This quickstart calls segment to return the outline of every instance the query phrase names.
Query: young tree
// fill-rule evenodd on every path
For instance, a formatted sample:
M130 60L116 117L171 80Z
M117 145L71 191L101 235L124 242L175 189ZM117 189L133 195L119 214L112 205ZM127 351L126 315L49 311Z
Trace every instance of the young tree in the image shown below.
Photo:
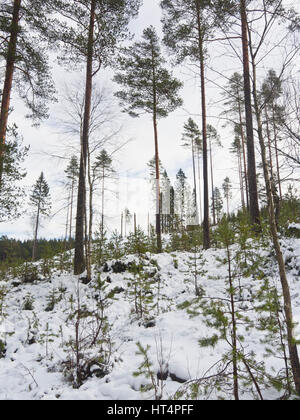
M40 220L42 216L49 216L51 209L51 205L50 190L47 182L45 179L43 171L40 176L34 185L32 192L30 196L30 204L34 209L36 213L35 221L34 234L34 238L32 256L32 260L35 261L36 257L37 245L37 241L38 231L40 224Z
M124 54L119 59L120 72L115 77L115 81L125 88L121 91L117 92L116 96L120 99L125 111L129 113L132 117L137 117L142 111L152 115L153 123L155 147L156 189L156 222L157 244L158 252L162 252L160 209L160 176L159 163L158 130L157 124L159 118L166 117L181 105L183 100L177 94L182 85L180 81L173 77L171 73L164 67L165 62L160 47L158 37L154 28L150 27L143 31L143 40L124 50Z
M54 29L55 36L59 40L63 50L63 59L70 64L86 64L86 80L83 123L82 127L80 167L78 191L75 247L74 274L81 274L86 266L84 252L84 228L86 197L86 182L87 162L89 146L89 134L93 85L93 80L101 68L112 64L115 57L115 50L118 43L126 38L128 25L131 18L137 14L140 4L140 0L53 0L53 6L60 15L60 19L57 19Z
M46 102L54 99L54 89L48 66L45 44L47 23L48 17L51 11L51 2L48 0L18 0L8 1L6 0L1 2L0 9L1 19L0 26L1 48L0 52L1 56L4 60L5 72L2 91L0 119L0 184L1 186L3 171L3 164L4 160L1 157L5 151L4 147L6 142L6 138L10 108L11 96L13 87L17 89L20 97L24 100L26 105L30 111L29 117L35 122L43 118L47 117L47 110Z

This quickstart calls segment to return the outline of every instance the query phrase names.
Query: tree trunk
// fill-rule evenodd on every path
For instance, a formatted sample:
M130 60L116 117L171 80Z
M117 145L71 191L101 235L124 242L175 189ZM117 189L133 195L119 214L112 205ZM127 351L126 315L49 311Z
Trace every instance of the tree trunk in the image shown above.
M248 39L247 26L246 4L245 0L240 0L241 23L242 29L243 62L244 83L245 101L246 123L248 158L248 174L249 194L250 204L249 202L251 223L255 226L255 229L260 230L260 215L258 201L255 154L254 139L253 122L251 98L250 72L249 65Z
M243 159L244 167L244 176L246 192L246 197L247 207L248 211L250 207L249 198L249 194L248 179L248 175L247 162L246 164L247 159L245 147L245 137L243 125L242 111L241 106L241 102L240 98L238 98L238 102L239 116L241 132L242 148Z
M72 236L72 228L73 212L74 194L74 180L72 180L71 190L71 194L70 211L70 224L69 229L70 227L69 234L69 239L71 242Z
M201 25L201 17L200 4L196 2L197 15L198 35L198 42L200 62L201 91L202 117L203 155L203 171L204 193L204 210L203 233L203 243L204 249L210 249L210 232L209 209L209 204L208 181L208 165L207 142L207 127L206 104L205 75L204 57L202 32Z
M273 104L272 111L273 126L274 134L274 140L275 152L276 160L277 176L279 189L280 201L282 201L282 193L281 178L280 173L279 158L277 144L277 132L274 111L274 106Z
M6 68L4 84L3 88L2 97L0 119L0 189L1 189L3 170L3 161L4 149L6 141L6 136L10 103L11 94L13 79L15 65L17 44L19 28L20 13L21 5L21 0L14 0L13 5L13 12L11 25L10 30L10 37L8 47L6 62Z
M195 154L194 139L192 139L192 150L193 168L194 185L194 189L195 207L196 205L195 212L195 219L194 221L197 226L199 223L199 217L197 199L197 190L196 175L196 171Z
M201 185L201 170L200 157L200 153L198 153L198 172L199 186L198 184L199 190L199 216L200 224L202 224L202 202Z
M36 258L37 242L37 238L39 225L40 207L40 202L38 205L36 220L35 229L34 239L33 248L32 259L34 262Z
M231 313L232 323L232 355L233 371L234 393L235 400L239 400L239 394L238 373L238 367L237 360L238 362L237 353L237 326L235 308L233 280L232 278L231 259L229 244L227 244L228 269L229 282L230 288Z
M290 360L296 392L300 397L300 365L297 347L294 335L294 326L290 291L285 268L285 264L282 253L279 240L278 235L275 217L275 208L272 190L272 186L267 159L266 147L264 142L261 117L258 101L256 85L256 70L254 56L252 60L253 72L253 88L254 102L258 128L258 133L261 151L264 175L265 180L268 204L268 208L270 229L278 265L284 301L284 307L287 329L288 344Z
M161 222L160 213L161 209L160 200L160 180L159 157L158 141L157 118L157 114L156 110L157 106L157 102L156 79L156 75L154 63L154 50L152 55L153 61L153 125L154 129L155 151L155 159L156 181L156 224L157 244L157 248L158 254L162 252L161 226Z
M85 105L83 126L80 165L78 193L77 212L76 224L75 247L74 270L74 274L78 275L83 273L86 267L86 264L84 254L84 229L86 186L86 175L87 159L89 135L89 131L91 108L92 85L93 71L93 57L95 14L96 0L92 0L91 4L90 20L89 29L88 46L87 59L86 79L85 100Z
M212 197L212 201L213 219L213 224L215 227L216 223L216 212L215 207L214 190L214 184L213 167L212 149L211 139L210 142L210 157L211 175L211 179Z

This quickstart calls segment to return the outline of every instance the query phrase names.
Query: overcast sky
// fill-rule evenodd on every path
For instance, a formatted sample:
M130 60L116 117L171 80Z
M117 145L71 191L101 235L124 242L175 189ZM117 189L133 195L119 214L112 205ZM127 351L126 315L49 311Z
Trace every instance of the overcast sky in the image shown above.
M14 92L12 102L14 109L10 122L16 122L24 139L24 143L30 145L30 151L26 163L28 174L25 181L28 191L43 170L49 183L53 202L53 218L44 221L39 236L60 237L64 236L64 226L66 215L64 208L66 192L63 188L64 170L68 162L64 159L54 158L49 155L60 155L67 158L69 153L63 147L66 143L66 136L61 133L59 121L63 116L64 105L61 100L51 106L50 119L41 123L40 128L32 128L29 121L24 118L26 111ZM132 119L118 110L118 124L123 127L119 137L120 142L130 140L129 144L117 155L115 165L119 173L119 181L113 186L118 192L117 196L108 192L106 196L107 222L110 230L120 226L120 212L126 207L138 214L138 222L145 227L149 204L149 189L147 163L154 155L154 146L152 121L150 116L144 116L138 119ZM185 83L181 92L184 102L183 107L177 110L168 117L159 121L159 140L160 158L174 184L177 171L182 168L192 182L192 165L190 152L181 147L181 136L184 123L191 115L201 127L199 80L186 65L174 69L175 75ZM233 201L232 210L238 208L240 193L236 163L233 156L227 151L233 139L230 128L222 128L223 122L216 118L221 110L221 90L217 88L216 84L224 85L228 77L235 71L242 72L240 58L232 58L225 55L223 45L214 45L210 52L209 67L213 67L218 73L209 70L207 74L208 88L208 122L218 129L224 147L214 153L215 173L215 185L220 188L225 177L229 176L233 184ZM139 40L144 28L152 24L161 36L161 13L158 0L145 0L138 18L130 24L131 32L135 34L135 40ZM0 224L0 235L4 234L22 238L32 238L32 228L30 222L29 211L21 219L9 224ZM60 68L54 59L52 63L54 81L59 91L63 91L64 85L76 80L84 79L84 73L76 73ZM105 70L98 75L97 83L112 92L116 87L112 84L113 71ZM262 70L267 71L269 67L280 67L280 58L276 52ZM298 0L287 2L299 7ZM74 146L79 139L73 138ZM299 60L296 64L299 70ZM101 206L98 201L96 207Z

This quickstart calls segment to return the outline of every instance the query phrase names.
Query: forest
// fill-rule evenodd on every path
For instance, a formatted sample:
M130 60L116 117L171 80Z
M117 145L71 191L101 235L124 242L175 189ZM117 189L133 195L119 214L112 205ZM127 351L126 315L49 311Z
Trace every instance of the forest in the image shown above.
M300 68L300 7L297 0L0 0L1 109L0 114L0 400L191 400L298 400L300 396Z

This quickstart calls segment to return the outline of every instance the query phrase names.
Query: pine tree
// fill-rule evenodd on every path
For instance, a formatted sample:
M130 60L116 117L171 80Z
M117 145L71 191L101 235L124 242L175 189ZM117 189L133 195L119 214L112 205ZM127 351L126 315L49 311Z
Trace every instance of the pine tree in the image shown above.
M143 40L126 49L119 61L120 71L115 77L115 81L125 88L124 90L117 92L116 96L121 100L124 110L134 117L138 117L140 112L145 112L152 115L154 132L155 150L156 188L156 222L157 244L158 252L162 251L160 212L160 177L159 162L158 131L157 122L159 118L166 117L182 104L182 100L178 97L178 92L182 85L182 83L173 77L171 73L164 67L165 62L160 47L158 37L153 27L149 27L143 31Z
M69 215L69 240L71 240L72 236L72 227L73 215L74 197L77 181L78 183L79 170L79 166L77 156L73 155L70 160L68 165L65 171L66 176L68 180L68 184L70 200L69 205L70 214Z
M212 200L214 200L214 205L212 203L212 209L214 207L216 214L216 219L218 224L220 222L223 208L223 201L221 193L218 187L215 187L214 189L214 193L212 197Z
M212 125L208 124L207 127L207 138L209 149L210 157L211 177L212 196L213 198L214 192L214 174L213 155L213 148L216 147L222 147L221 143L220 138L217 131ZM216 211L214 207L214 198L212 201L213 206L212 211L213 209L213 223L215 226L216 222Z
M47 181L45 179L43 171L40 176L34 185L32 192L30 196L30 204L36 212L35 224L34 233L34 239L32 255L32 260L35 261L36 257L37 245L37 241L38 231L40 224L40 220L42 216L49 216L51 208L51 204L50 191Z
M182 146L191 148L192 154L193 170L194 184L194 188L193 192L195 203L195 224L198 225L199 223L199 215L198 208L197 193L196 170L196 158L197 148L201 141L201 133L198 126L192 118L189 118L187 122L184 125L184 130L182 138L184 142Z
M238 152L238 156L242 153L241 165L240 166L242 178L241 188L245 184L247 208L249 210L249 197L247 161L245 126L245 102L244 97L243 76L236 71L229 79L224 91L223 95L225 99L224 104L226 108L224 114L228 116L233 127L235 138L236 145L240 144L240 151L235 148ZM244 202L244 193L242 196L242 205ZM240 140L236 140L238 136Z
M214 2L210 0L162 0L161 4L164 14L163 20L164 42L170 50L175 56L178 64L186 60L198 65L200 70L201 88L202 137L203 157L204 208L203 235L204 249L210 248L210 232L209 209L208 172L208 155L207 132L207 124L206 89L205 76L207 53L207 44L213 37L217 22L214 12Z
M232 185L230 180L229 177L226 177L224 180L222 187L223 189L224 196L226 200L227 206L227 214L229 217L229 201L232 197L232 191L231 193L232 187Z
M1 186L3 171L3 160L1 157L5 151L5 147L12 90L16 88L20 96L24 101L27 107L31 111L29 116L35 123L48 116L47 101L54 99L54 88L50 74L49 69L46 51L47 26L48 16L51 11L51 0L18 0L6 1L1 2L0 11L1 16L0 25L1 49L0 53L5 65L5 73L2 91L0 121L0 184Z
M194 209L190 210L193 204L191 198L191 192L190 187L187 181L187 177L181 168L176 175L175 194L175 213L178 215L182 231L191 220L191 215L194 214Z
M275 188L275 183L277 183L279 191L280 200L282 200L282 192L278 146L280 125L280 121L282 121L284 113L284 108L278 102L283 93L282 81L280 77L278 77L275 71L271 69L268 74L262 86L260 94L265 115L265 123L268 142L269 157L271 177ZM274 173L273 154L273 148L275 152L276 168L276 177Z
M140 4L140 0L52 0L53 6L60 15L53 30L55 37L59 42L62 50L61 58L66 64L79 66L83 62L86 66L86 80L83 123L82 128L80 166L78 192L76 226L74 269L74 274L81 274L86 266L84 251L84 228L86 200L86 181L90 126L93 83L94 78L102 68L114 63L116 46L127 37L127 30L130 19L137 14Z

